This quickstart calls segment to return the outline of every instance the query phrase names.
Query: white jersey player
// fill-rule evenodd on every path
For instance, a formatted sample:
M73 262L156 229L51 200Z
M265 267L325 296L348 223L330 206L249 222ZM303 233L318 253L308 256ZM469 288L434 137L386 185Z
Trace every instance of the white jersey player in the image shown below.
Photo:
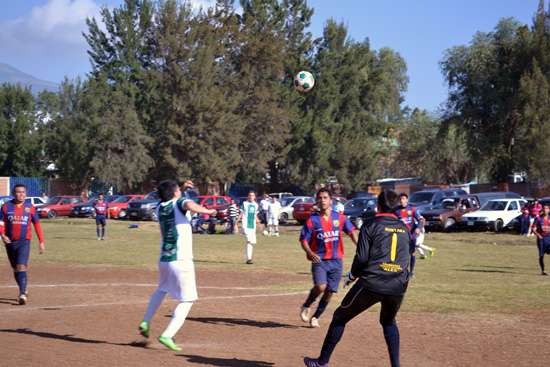
M256 228L261 224L258 215L258 205L255 200L256 196L254 192L250 191L248 195L248 200L242 203L239 215L235 223L234 229L236 229L239 221L242 217L242 225L243 233L247 242L246 246L247 264L253 264L252 260L253 250L253 245L257 243L256 236Z

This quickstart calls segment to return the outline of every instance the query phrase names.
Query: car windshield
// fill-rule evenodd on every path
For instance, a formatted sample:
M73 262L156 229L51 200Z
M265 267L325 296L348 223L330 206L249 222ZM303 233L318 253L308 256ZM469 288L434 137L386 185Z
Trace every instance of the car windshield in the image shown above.
M125 203L129 202L132 198L132 196L122 196L120 197L118 197L115 201L114 199L113 203Z
M492 200L488 202L479 210L492 211L498 211L505 210L508 203L507 201L497 200Z
M459 199L446 199L441 202L435 205L434 208L439 209L455 209L458 204L459 200Z
M286 197L288 198L284 198L280 200L280 204L282 207L290 205L295 199L293 198Z
M315 203L316 199L313 197L311 197L306 199L302 202L305 203Z
M433 193L429 193L415 192L409 198L409 202L418 203L429 203L431 200L433 196Z
M54 197L50 198L47 202L47 204L57 204L61 199L61 197L59 196Z
M351 200L344 206L347 208L361 209L365 209L368 207L374 207L376 204L376 200L372 199L373 198L368 199L364 198L356 198Z
M156 191L154 191L150 193L143 199L146 200L155 200L159 199L158 192Z
M93 197L86 202L88 204L92 204L97 200L99 199L97 198L99 197L95 196Z

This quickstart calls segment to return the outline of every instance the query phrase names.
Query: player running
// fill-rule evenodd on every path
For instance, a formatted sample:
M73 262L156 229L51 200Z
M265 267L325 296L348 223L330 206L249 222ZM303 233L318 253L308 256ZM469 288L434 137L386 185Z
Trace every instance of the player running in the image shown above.
M257 244L256 231L257 226L261 225L258 215L259 212L258 205L255 200L256 196L254 191L250 191L248 194L248 200L242 203L239 215L234 226L235 232L239 221L242 217L242 225L243 233L247 242L246 247L247 260L246 264L253 264L252 258L253 254L253 245Z
M162 237L160 257L158 265L159 269L159 286L151 297L145 316L139 327L141 335L148 338L150 334L150 323L156 311L167 294L180 302L174 311L171 321L159 338L160 342L169 348L178 351L182 349L174 342L174 336L182 326L194 302L198 298L196 286L192 247L192 232L191 223L187 215L187 211L216 215L216 209L207 209L192 201L182 197L182 191L175 181L164 181L159 184L158 191L161 202L156 209ZM183 187L183 191L194 186L191 181L186 181Z
M353 225L344 215L331 209L332 197L330 190L322 187L317 193L316 202L320 210L311 214L309 218L304 225L300 237L300 242L307 255L308 260L312 262L312 271L314 286L311 290L307 299L301 308L301 320L310 323L310 327L314 328L319 327L318 320L326 308L333 294L337 292L342 274L344 249L342 233L348 234L356 245L357 243L357 234ZM322 293L316 312L310 319L310 307Z
M370 219L361 227L356 252L351 269L346 275L344 282L345 287L359 278L357 282L345 296L339 308L335 311L321 350L320 356L316 358L304 357L304 364L309 367L328 367L330 358L337 344L342 338L346 324L356 316L379 302L381 303L380 319L392 366L400 366L399 354L400 340L399 332L395 319L404 297L408 285L409 275L408 271L410 234L409 228L393 214L397 203L397 193L390 189L384 189L378 197L378 214L374 218ZM379 360L375 365L380 365Z
M35 207L30 203L25 201L27 191L23 184L16 184L13 190L14 199L5 203L0 210L0 235L5 245L9 261L14 273L14 277L19 287L19 292L18 301L20 305L26 304L28 294L27 289L27 266L30 253L31 231L30 226L30 222L34 223L35 230L39 240L39 254L44 253L45 249L44 241L37 211Z
M410 250L410 277L414 279L413 271L415 264L416 257L415 256L415 251L418 237L423 233L423 230L425 221L424 219L413 206L408 204L408 195L405 193L399 193L399 206L395 212L396 216L408 227L411 233ZM431 256L433 256L432 252Z
M539 252L539 263L542 271L542 275L547 276L545 269L544 260L544 254L550 254L550 204L546 203L542 207L542 213L535 219L533 223L532 230L534 234L537 238L537 245Z
M99 193L98 200L94 201L93 208L96 213L97 236L97 240L105 240L105 233L106 219L109 218L110 220L110 213L108 209L109 206L107 201L104 200L104 195ZM100 236L100 226L102 230L100 238Z

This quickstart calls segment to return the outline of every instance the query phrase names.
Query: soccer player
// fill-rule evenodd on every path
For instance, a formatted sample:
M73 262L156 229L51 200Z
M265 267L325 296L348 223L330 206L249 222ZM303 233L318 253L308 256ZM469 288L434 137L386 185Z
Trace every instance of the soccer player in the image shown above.
M280 218L281 206L276 197L273 195L272 200L268 206L267 214L269 229L269 235L275 235L279 238L279 234L278 227Z
M409 228L393 214L398 201L397 193L391 189L384 189L378 197L378 213L375 217L370 219L361 227L356 252L351 269L345 276L344 287L359 279L344 298L339 308L335 311L321 350L320 356L316 358L304 357L304 364L309 367L328 367L330 358L337 344L342 338L346 324L356 316L379 302L381 303L380 319L392 366L400 366L399 355L400 339L395 317L401 305L408 285L409 275L408 269L410 234ZM374 364L381 365L380 360Z
M426 257L424 250L425 250L430 252L430 257L433 258L435 253L435 249L434 247L430 247L424 244L425 233L425 229L422 229L415 239L415 247L418 251L420 254L420 259L425 259Z
M170 349L178 351L182 349L174 342L174 336L183 324L191 308L194 301L198 298L196 286L192 247L192 230L190 221L187 215L187 211L216 215L216 209L207 209L192 201L182 197L182 191L175 181L164 181L159 184L158 191L161 202L156 209L162 237L159 264L159 286L151 297L145 316L139 327L140 332L145 338L149 337L151 319L167 294L180 302L174 311L172 318L164 332L159 336L159 341ZM191 181L186 181L183 186L183 191L194 186Z
M411 233L410 250L410 277L414 278L413 270L415 265L415 259L416 261L415 253L417 240L423 231L425 220L416 210L413 206L408 204L408 195L405 193L399 193L399 206L395 212L396 216L408 227Z
M39 240L39 254L44 253L45 249L44 241L37 211L31 203L25 201L27 191L23 184L16 184L13 190L14 199L5 203L0 210L0 235L5 245L10 264L13 269L15 279L19 287L19 292L18 301L20 305L26 304L28 294L27 289L27 267L30 251L31 234L30 221L34 224L35 230Z
M234 225L234 229L236 232L238 223L242 219L242 225L243 233L245 236L246 242L246 250L247 260L246 264L253 264L252 258L253 254L253 245L257 244L256 233L256 227L261 225L258 215L259 212L258 205L255 200L256 196L254 191L250 191L247 198L248 200L242 203L239 215Z
M318 320L326 308L332 297L333 293L337 293L342 273L344 250L342 234L345 233L349 235L354 243L357 244L357 234L353 225L344 215L331 209L332 197L330 190L326 188L320 188L316 195L316 202L320 210L311 214L303 227L300 237L300 242L307 255L308 260L312 262L312 272L314 285L301 309L301 319L313 328L319 327ZM310 307L322 293L315 315L310 318Z
M267 214L270 203L271 203L270 198L267 194L263 193L263 198L260 202L259 209L259 216L264 225L263 235L268 235L269 225L268 226Z
M96 213L97 236L98 236L97 240L105 240L105 233L106 219L109 218L110 220L110 213L108 210L109 205L104 199L104 194L98 194L98 200L94 201L93 208ZM100 227L101 229L101 238L100 235Z
M532 229L534 234L537 238L537 245L539 252L539 263L542 271L542 275L547 276L545 269L544 260L544 254L550 254L550 219L549 215L550 211L550 204L545 203L542 207L542 214L535 218Z

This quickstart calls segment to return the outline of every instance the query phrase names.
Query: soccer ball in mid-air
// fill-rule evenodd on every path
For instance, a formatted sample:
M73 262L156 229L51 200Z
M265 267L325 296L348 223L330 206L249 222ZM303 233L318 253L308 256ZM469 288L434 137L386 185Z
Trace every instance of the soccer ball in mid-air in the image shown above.
M315 81L313 75L309 72L305 71L301 71L295 76L294 81L294 85L297 90L301 92L306 92L312 89L315 83Z

